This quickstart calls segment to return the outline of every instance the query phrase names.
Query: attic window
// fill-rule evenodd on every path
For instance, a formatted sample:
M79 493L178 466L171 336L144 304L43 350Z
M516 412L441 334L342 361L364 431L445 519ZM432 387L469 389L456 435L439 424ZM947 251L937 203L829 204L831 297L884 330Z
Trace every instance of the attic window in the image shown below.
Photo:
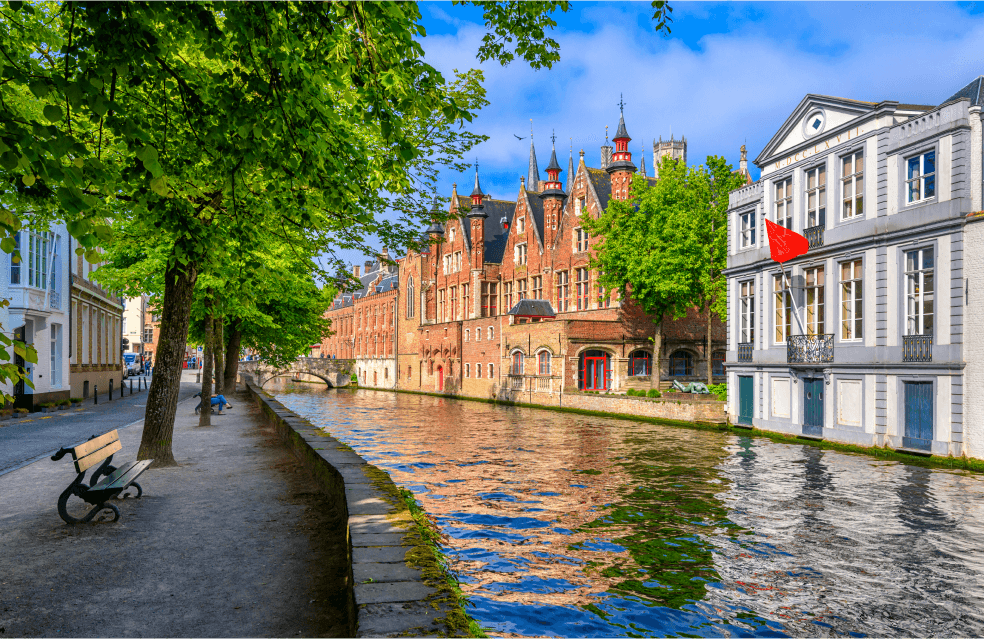
M525 217L521 217L518 219L517 226L517 233L523 233L525 230Z

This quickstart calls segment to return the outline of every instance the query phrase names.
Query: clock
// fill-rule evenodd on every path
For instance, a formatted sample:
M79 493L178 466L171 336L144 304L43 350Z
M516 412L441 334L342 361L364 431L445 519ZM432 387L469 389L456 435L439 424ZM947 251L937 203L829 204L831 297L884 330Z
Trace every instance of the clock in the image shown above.
M823 109L815 109L808 114L803 123L803 129L804 137L809 138L819 134L824 130L826 122L826 116Z

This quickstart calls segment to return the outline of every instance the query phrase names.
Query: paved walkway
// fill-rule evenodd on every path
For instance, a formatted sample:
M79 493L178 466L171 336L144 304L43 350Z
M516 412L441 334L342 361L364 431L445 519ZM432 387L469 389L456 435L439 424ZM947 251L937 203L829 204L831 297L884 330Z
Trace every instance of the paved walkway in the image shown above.
M26 417L0 421L0 475L37 460L48 457L60 447L80 443L96 432L100 434L114 428L121 428L143 419L145 414L147 392L134 390L134 394L129 394L129 380L127 380L125 394L121 399L118 386L114 391L114 399L108 402L108 393L101 391L98 404L94 403L92 398L86 400L81 407L52 413L33 413ZM194 384L194 373L190 371L184 373L178 401L192 396L201 387ZM137 378L133 378L134 389L138 387Z
M344 525L327 504L321 492L258 416L255 408L240 398L226 416L213 416L213 427L200 429L193 411L197 398L179 403L174 436L174 451L179 467L149 470L142 475L143 499L116 501L123 515L120 522L67 526L57 515L56 498L75 476L70 459L43 460L0 475L0 636L343 636L347 631L341 614L345 604L344 577L347 572ZM119 461L134 459L143 427L138 424L119 431L123 447Z

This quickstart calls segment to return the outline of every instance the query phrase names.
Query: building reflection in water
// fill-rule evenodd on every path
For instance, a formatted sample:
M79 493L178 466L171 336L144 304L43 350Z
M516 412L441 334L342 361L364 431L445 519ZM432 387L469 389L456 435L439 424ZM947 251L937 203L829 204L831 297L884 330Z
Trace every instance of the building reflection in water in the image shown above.
M499 634L582 636L671 635L984 634L980 597L984 589L983 481L977 476L934 471L852 455L725 434L437 398L365 391L283 392L278 399L348 443L371 462L388 470L396 482L411 489L445 534L446 551L481 625Z

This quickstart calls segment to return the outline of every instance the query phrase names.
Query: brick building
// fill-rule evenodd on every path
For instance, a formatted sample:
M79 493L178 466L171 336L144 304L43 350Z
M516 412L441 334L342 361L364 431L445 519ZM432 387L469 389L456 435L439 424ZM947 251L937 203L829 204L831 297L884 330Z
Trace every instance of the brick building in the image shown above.
M91 278L91 273L99 265L90 263L73 251L69 253L74 266L71 272L71 308L74 339L70 345L70 374L71 396L88 398L98 389L100 393L107 393L111 384L118 389L122 381L122 353L121 349L123 300L103 288Z
M602 290L588 262L596 242L579 224L584 215L598 215L612 199L629 199L631 178L636 171L623 118L611 146L607 142L601 149L601 168L587 167L582 150L576 169L571 155L568 165L569 178L565 189L554 147L547 169L548 178L541 181L531 143L529 175L521 180L515 200L490 199L482 190L477 166L473 190L467 197L459 195L455 184L449 206L451 220L445 225L436 222L426 231L432 244L419 253L411 252L398 261L398 285L384 287L388 305L399 309L393 320L381 325L398 336L397 355L378 355L396 366L395 384L400 388L558 404L561 393L576 390L621 392L650 387L653 321L630 300ZM709 364L722 382L726 331L720 320L714 319L712 349L706 346L706 317L693 310L686 318L663 323L663 347L657 358L663 388L676 379L705 381ZM352 357L351 339L359 340L358 296L374 294L368 286L365 291L340 296L328 314L336 333L322 344L327 356ZM653 145L653 163L668 154L686 161L686 141L661 142ZM377 377L375 382L360 375L361 384L391 387L391 380Z

